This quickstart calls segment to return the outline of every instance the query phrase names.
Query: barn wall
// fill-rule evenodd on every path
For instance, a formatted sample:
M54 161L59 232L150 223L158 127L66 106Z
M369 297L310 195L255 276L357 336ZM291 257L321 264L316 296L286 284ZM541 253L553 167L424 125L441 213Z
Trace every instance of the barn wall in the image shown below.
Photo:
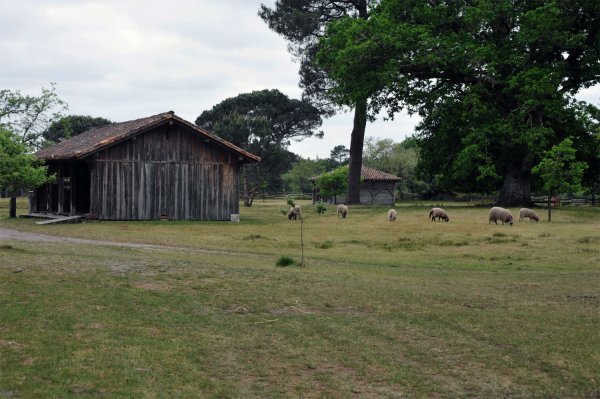
M231 214L239 213L239 190L238 175L239 165L236 154L209 142L197 134L178 125L164 125L94 154L91 161L91 212L97 214L100 219L117 220L155 220L164 217L170 220L230 220Z

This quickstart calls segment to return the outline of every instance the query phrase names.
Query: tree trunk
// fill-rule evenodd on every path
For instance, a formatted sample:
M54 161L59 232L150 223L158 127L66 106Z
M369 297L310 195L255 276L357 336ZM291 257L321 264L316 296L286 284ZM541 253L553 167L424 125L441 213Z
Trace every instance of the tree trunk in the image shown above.
M348 188L346 202L349 204L360 204L360 180L361 174L364 139L367 119L367 98L357 101L354 112L354 120L351 138L349 165ZM359 0L356 5L359 18L364 20L368 19L368 5L366 0Z
M551 202L552 194L550 193L549 192L547 201L548 213L548 222L551 222Z
M12 196L10 197L9 206L9 218L16 218L16 197Z
M354 124L351 139L349 165L348 188L347 198L346 200L348 204L360 204L360 183L362 163L363 149L367 118L367 100L362 100L357 102L354 113Z
M251 207L252 205L252 199L250 198L250 194L248 181L246 173L245 167L243 167L242 174L243 195L243 202L245 207Z
M532 163L528 157L519 164L513 164L508 166L502 187L495 205L508 207L509 206L531 206L531 200L530 183Z

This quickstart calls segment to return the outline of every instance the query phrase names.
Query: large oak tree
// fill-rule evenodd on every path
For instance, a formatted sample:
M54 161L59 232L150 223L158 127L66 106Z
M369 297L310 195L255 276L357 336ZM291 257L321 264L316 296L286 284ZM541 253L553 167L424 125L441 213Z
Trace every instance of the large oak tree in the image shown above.
M385 108L391 116L405 108L422 116L423 120L418 128L423 166L429 173L441 176L441 182L451 188L472 191L490 191L500 188L498 203L508 205L527 203L530 198L531 169L541 158L544 151L568 137L583 150L592 137L579 104L574 97L581 89L598 83L600 79L600 2L581 0L492 0L442 1L382 0L367 20L345 18L329 25L327 33L320 43L319 61L335 82L329 91L339 103L350 105L361 99L370 98L369 107L373 114Z

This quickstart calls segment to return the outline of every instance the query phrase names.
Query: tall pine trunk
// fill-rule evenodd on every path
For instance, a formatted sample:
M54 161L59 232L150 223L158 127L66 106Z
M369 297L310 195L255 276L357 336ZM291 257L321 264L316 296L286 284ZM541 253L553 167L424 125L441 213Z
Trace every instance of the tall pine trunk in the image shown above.
M350 204L360 204L360 183L364 140L367 118L367 99L360 100L355 104L353 128L351 138L349 164L348 189L346 201ZM357 9L359 18L364 20L368 19L368 9L366 0L358 0L358 3L355 4Z
M496 205L508 207L509 206L531 206L531 199L530 184L532 163L528 156L523 160L509 165L507 169L502 187L497 200Z
M367 118L367 99L357 102L354 112L354 122L351 138L349 164L348 188L347 197L347 203L352 204L360 204L360 183L362 163L363 149Z

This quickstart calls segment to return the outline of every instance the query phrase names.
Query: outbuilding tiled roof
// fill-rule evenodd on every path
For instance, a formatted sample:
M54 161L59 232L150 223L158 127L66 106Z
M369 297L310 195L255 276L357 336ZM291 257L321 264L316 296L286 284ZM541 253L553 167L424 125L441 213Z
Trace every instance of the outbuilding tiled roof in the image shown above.
M363 164L361 167L361 181L386 181L390 182L397 181L401 181L403 178L381 171ZM314 176L307 180L315 182L320 176Z
M260 161L260 157L250 153L219 137L175 115L173 111L167 112L135 120L112 124L89 130L68 140L63 141L36 153L37 157L44 160L60 160L78 158L83 158L100 150L150 129L171 121L176 122L187 127L206 138L219 145L239 154L244 157L246 161L256 162Z
M400 177L381 171L365 165L362 165L361 170L361 178L365 181L399 181L403 180Z

